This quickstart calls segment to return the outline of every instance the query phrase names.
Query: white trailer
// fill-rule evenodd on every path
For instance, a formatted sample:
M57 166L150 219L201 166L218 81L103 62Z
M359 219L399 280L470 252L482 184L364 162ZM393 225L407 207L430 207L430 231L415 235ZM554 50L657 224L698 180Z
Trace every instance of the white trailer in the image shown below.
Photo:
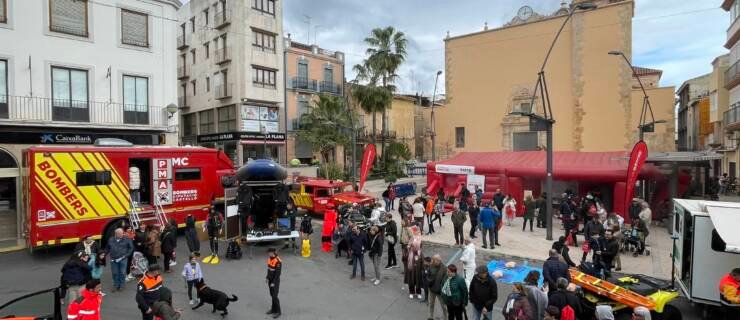
M674 210L673 233L674 244L673 253L673 279L687 299L693 302L707 305L720 306L719 280L732 269L740 267L740 203L697 200L674 199Z

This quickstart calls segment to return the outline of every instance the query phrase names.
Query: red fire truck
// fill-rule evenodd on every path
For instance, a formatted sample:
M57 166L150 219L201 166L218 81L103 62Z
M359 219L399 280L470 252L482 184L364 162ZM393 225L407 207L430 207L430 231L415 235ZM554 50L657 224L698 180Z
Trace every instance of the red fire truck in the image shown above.
M356 203L365 206L371 205L375 203L375 198L371 195L361 193L352 191L352 183L339 180L316 179L312 178L293 184L293 190L289 194L297 208L303 209L315 214L323 215L327 205L330 201L335 205Z
M200 221L207 217L212 201L217 201L224 198L224 186L233 183L235 172L231 159L221 151L198 147L143 147L123 146L119 147L103 146L38 146L24 150L23 159L22 205L25 212L25 231L28 247L32 250L42 247L78 242L83 235L91 235L96 239L108 239L116 228L124 224L154 224L173 219L182 227L186 216L191 213ZM138 190L130 190L131 183L140 185ZM132 194L140 200L132 202ZM139 177L136 183L136 170Z

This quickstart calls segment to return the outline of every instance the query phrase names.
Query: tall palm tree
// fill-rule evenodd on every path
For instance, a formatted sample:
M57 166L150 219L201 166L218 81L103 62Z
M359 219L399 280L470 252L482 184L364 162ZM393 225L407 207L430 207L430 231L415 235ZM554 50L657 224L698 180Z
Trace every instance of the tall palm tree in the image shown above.
M370 46L365 52L369 56L365 61L365 69L373 71L376 81L379 80L382 86L392 92L395 91L394 83L398 76L396 72L400 66L405 60L407 54L406 50L407 40L403 32L395 30L391 25L385 28L376 28L372 30L369 37L365 38L364 42ZM384 159L387 159L384 152L385 146L385 138L387 135L387 109L390 108L390 101L375 112L382 112L382 136L381 149Z
M352 130L351 125L354 113L348 113L343 98L323 94L319 94L319 100L314 103L308 113L302 115L300 119L300 129L298 132L298 137L311 143L313 150L320 153L324 164L328 163L331 153L337 145L349 146L351 135L346 134L347 129Z
M367 114L372 114L372 143L376 145L376 135L377 129L376 125L377 121L377 111L382 110L384 106L389 104L392 98L392 93L385 88L370 84L366 85L362 85L355 83L352 86L352 94L355 100L359 103L362 110Z

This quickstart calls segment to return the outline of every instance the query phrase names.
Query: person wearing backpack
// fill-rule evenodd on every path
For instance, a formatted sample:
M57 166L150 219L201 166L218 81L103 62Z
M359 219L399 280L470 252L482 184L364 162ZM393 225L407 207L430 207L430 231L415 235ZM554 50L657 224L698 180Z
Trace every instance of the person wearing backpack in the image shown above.
M301 234L301 238L306 239L313 233L313 229L311 221L311 218L306 214L305 213L300 224L300 228L299 230Z
M575 320L577 316L582 313L582 309L580 299L573 293L567 290L569 282L567 279L561 277L557 279L557 290L551 293L548 300L549 306L556 306L561 312L561 320Z
M217 211L213 208L211 208L211 211L206 221L203 225L204 231L207 231L209 240L209 245L211 252L211 256L207 257L203 259L204 263L210 263L217 264L219 260L218 255L219 248L218 247L218 238L222 230L223 224L223 216Z
M515 283L512 289L512 293L508 297L501 312L506 320L533 320L535 316L534 310L529 301L527 294L528 294L522 283Z
M449 320L463 320L463 314L468 303L468 290L464 279L458 275L456 265L450 264L447 268L447 278L443 284L441 292L443 300L446 302Z
M100 312L102 303L102 297L101 293L102 286L99 279L91 279L86 282L85 288L80 291L80 296L73 300L68 307L67 314L67 319L72 320L101 320Z

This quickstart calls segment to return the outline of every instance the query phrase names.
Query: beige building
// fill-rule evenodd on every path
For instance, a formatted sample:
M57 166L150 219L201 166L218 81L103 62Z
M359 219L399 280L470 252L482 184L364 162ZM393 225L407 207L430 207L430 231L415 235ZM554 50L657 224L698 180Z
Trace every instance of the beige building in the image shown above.
M187 145L198 145L223 149L237 165L243 164L250 158L263 158L265 154L279 162L285 163L285 134L286 130L283 77L282 1L270 0L236 1L232 0L191 0L179 10L180 21L188 21L180 24L177 38L178 54L178 77L179 105L182 111L181 126L181 142Z
M307 113L314 102L318 100L319 93L338 96L343 95L344 71L344 54L340 52L330 51L314 45L307 45L293 41L288 37L285 42L285 53L286 107L288 124L287 159L299 159L302 163L309 164L315 155L310 144L297 138L296 131L300 129L299 122L301 115ZM339 165L344 165L342 157L337 155L343 154L342 146L340 146L334 150L334 156Z
M728 108L722 115L723 127L725 135L725 156L723 162L723 172L733 177L740 177L740 171L737 164L740 163L740 150L738 150L738 142L740 140L740 40L740 9L740 1L736 0L725 0L722 4L722 8L730 13L730 23L726 33L726 42L724 47L730 50L727 69L724 73L723 85L725 89L729 91Z
M705 141L706 145L712 148L717 148L726 145L723 122L723 115L729 108L729 92L725 87L725 73L729 67L729 54L725 54L714 59L712 63L712 72L710 77L709 94L709 121L711 125L711 133L705 137Z
M509 115L513 111L529 111L542 112L538 96L533 107L530 104L540 65L554 36L566 17L567 7L550 14L536 14L528 7L523 7L512 21L501 27L445 39L446 79L446 104L436 110L437 155L441 158L463 151L536 150L546 145L545 132L530 131L528 117ZM630 59L632 51L632 20L634 13L634 2L630 0L616 1L595 1L598 6L595 10L576 12L565 28L550 57L546 70L548 89L555 119L554 132L554 150L603 151L630 150L638 138L638 125L643 97L641 90L635 87L632 71L621 57L607 55L609 51L620 50ZM675 151L674 134L674 87L660 87L658 72L646 75L647 91L657 120L666 120L666 124L657 125L655 133L646 133L645 138L651 151Z
M416 118L417 112L420 108L418 96L407 94L394 94L390 108L386 112L386 119L387 123L385 135L387 145L392 142L399 142L405 144L413 156L416 149ZM361 155L362 146L373 141L374 134L377 146L377 155L382 155L380 144L383 138L383 120L382 113L378 113L376 117L376 131L373 135L372 125L373 115L365 113L358 105L354 105L355 109L359 116L358 128L361 128L358 138L358 143Z

